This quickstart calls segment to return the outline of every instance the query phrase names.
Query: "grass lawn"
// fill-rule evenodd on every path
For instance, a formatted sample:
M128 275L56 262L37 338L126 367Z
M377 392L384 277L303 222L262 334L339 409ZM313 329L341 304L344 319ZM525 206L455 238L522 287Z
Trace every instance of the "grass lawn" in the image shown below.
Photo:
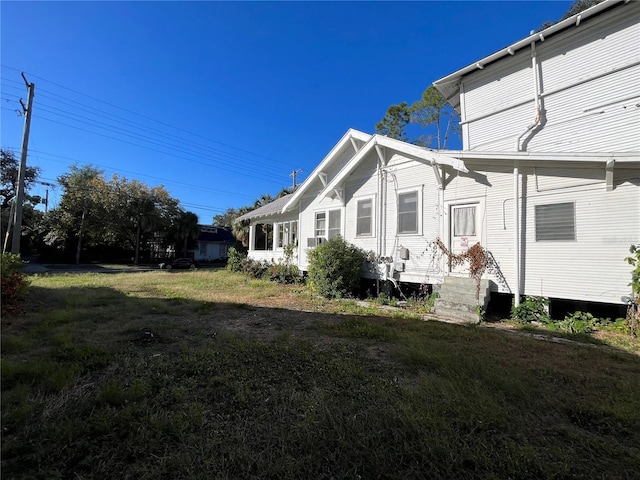
M490 329L421 321L419 315L378 310L348 301L327 301L310 295L303 288L253 280L221 270L103 274L34 275L23 315L2 318L2 477L11 479L158 479L346 478L505 479L625 479L640 478L640 358L637 339L617 343L615 349L547 342ZM608 343L606 336L591 342Z

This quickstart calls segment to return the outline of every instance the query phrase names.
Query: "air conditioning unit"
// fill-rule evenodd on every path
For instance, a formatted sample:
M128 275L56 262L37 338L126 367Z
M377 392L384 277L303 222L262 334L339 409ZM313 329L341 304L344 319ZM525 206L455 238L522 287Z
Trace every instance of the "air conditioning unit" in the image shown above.
M310 248L315 247L320 244L326 242L326 239L323 237L309 237L311 238L307 238L307 247Z

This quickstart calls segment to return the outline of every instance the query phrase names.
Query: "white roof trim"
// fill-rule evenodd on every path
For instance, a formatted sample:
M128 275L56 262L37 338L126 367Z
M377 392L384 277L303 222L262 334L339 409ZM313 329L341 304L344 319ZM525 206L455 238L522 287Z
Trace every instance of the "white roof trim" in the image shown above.
M573 26L579 26L580 22L605 10L619 4L628 3L630 0L606 0L573 16L559 22L539 32L534 33L523 39L517 42L465 67L432 83L436 88L455 108L459 108L459 101L451 101L459 95L458 83L463 76L476 70L483 69L485 65L504 57L514 55L516 51L538 41L543 41L547 37L566 28Z
M625 163L635 163L640 162L640 152L591 152L577 153L555 152L527 152L523 151L517 152L487 152L465 151L447 151L448 156L452 156L461 160L490 160L511 161L515 160L528 161L596 162L607 162L614 158L616 164Z
M326 166L342 151L347 143L352 146L351 140L352 138L366 143L371 137L371 135L365 133L354 129L349 129L307 178L298 188L294 193L292 197L282 209L281 213L284 213L292 209L298 202L301 197L308 189L315 179L324 171ZM322 185L326 188L326 181Z
M376 134L370 138L368 142L352 157L338 174L332 179L324 190L325 196L346 179L353 171L363 158L378 146L382 146L393 150L415 160L422 161L430 165L448 165L462 172L468 172L462 160L447 154L448 155L426 149L425 148L387 137L382 135Z

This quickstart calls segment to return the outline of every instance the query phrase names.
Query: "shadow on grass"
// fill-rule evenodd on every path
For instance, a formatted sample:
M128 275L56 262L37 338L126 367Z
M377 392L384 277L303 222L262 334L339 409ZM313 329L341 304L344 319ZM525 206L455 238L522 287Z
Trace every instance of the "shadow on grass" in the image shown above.
M249 297L241 303L204 302L182 297L126 293L108 287L32 288L25 316L3 320L2 351L2 472L10 478L34 478L46 471L47 478L302 478L551 478L586 477L632 478L640 459L640 359L635 356L510 336L487 329L377 316L340 315L253 306Z

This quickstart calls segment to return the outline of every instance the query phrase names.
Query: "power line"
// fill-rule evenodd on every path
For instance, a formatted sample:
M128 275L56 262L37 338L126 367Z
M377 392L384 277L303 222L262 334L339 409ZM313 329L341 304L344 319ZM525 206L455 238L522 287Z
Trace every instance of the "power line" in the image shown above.
M206 187L177 181L131 171L120 169L115 169L112 167L94 163L84 162L79 160L64 156L49 153L32 149L29 151L33 154L45 155L72 161L76 164L83 165L91 165L109 170L116 173L123 173L152 179L167 183L188 187L192 189L198 189L205 192L211 192L222 193L227 195L231 195L248 198L253 198L253 196L236 192L233 192ZM68 166L73 165L65 162L54 160L47 160L64 164ZM52 179L44 179L48 181Z
M253 177L257 178L255 175L256 169L248 166L212 155L205 155L198 151L190 150L179 144L161 141L157 141L153 139L122 128L81 115L44 104L39 104L39 109L41 105L44 111L75 122L81 122L77 118L83 119L83 124L89 123L89 125L140 141L145 142L162 147L177 148L186 153L205 159L220 160L224 160L227 164L232 163L236 169L243 170L254 173ZM123 140L118 138L109 136L80 127L44 117L37 117L50 121L59 123L59 124L91 133L122 142ZM269 177L275 180L282 181L282 175L275 174L268 172L260 172L261 178L266 180ZM237 173L236 170L230 169L226 166L222 166L217 163L210 165ZM220 151L201 145L208 150L219 152L223 155L230 156L225 152ZM153 132L154 135L163 136L159 133ZM136 145L146 149L143 145Z
M184 152L202 159L215 161L222 160L219 156L205 155L199 152L185 148L183 145L161 141L157 141L147 136L141 135L114 125L48 105L39 103L39 109L41 105L44 111L75 122L80 122L78 118L83 119L83 124L89 123L89 125L117 134L164 148L168 147L173 149L177 148ZM224 167L218 164L211 165L237 174L239 169L249 173L244 173L255 178L266 180L270 178L276 181L282 181L282 175L274 174L270 172L259 172L260 177L256 176L256 169L242 164L224 159L226 163ZM38 117L45 120L107 138L172 156L173 154L123 140L121 138L113 137L77 126L55 120L45 117ZM231 154L196 143L188 142L206 149L219 153L228 157L238 157L235 155ZM149 131L154 135L165 137L162 134L146 128L142 129ZM229 168L227 165L232 162L235 168ZM112 120L102 115L97 115L110 121ZM201 162L195 162L205 165L208 164ZM189 162L194 160L187 159ZM186 157L177 157L184 159Z
M258 153L253 152L216 140L188 131L167 123L158 120L114 104L100 99L84 93L56 83L43 77L29 73L30 76L37 78L56 86L82 96L89 98L93 100L148 120L152 121L170 128L208 141L214 143L246 153L276 162L276 160ZM16 71L20 71L21 70L5 65L0 65L0 67Z
M145 146L107 135L102 134L76 126L57 121L43 116L39 116L38 119L43 120L89 133L106 138L114 140L141 148L184 160L201 165L210 166L235 173L239 173L232 169L217 165L212 165L208 163L196 160L191 158L173 154L157 149ZM244 175L261 180L265 180L262 177L248 173L242 173ZM278 179L274 176L274 182Z

